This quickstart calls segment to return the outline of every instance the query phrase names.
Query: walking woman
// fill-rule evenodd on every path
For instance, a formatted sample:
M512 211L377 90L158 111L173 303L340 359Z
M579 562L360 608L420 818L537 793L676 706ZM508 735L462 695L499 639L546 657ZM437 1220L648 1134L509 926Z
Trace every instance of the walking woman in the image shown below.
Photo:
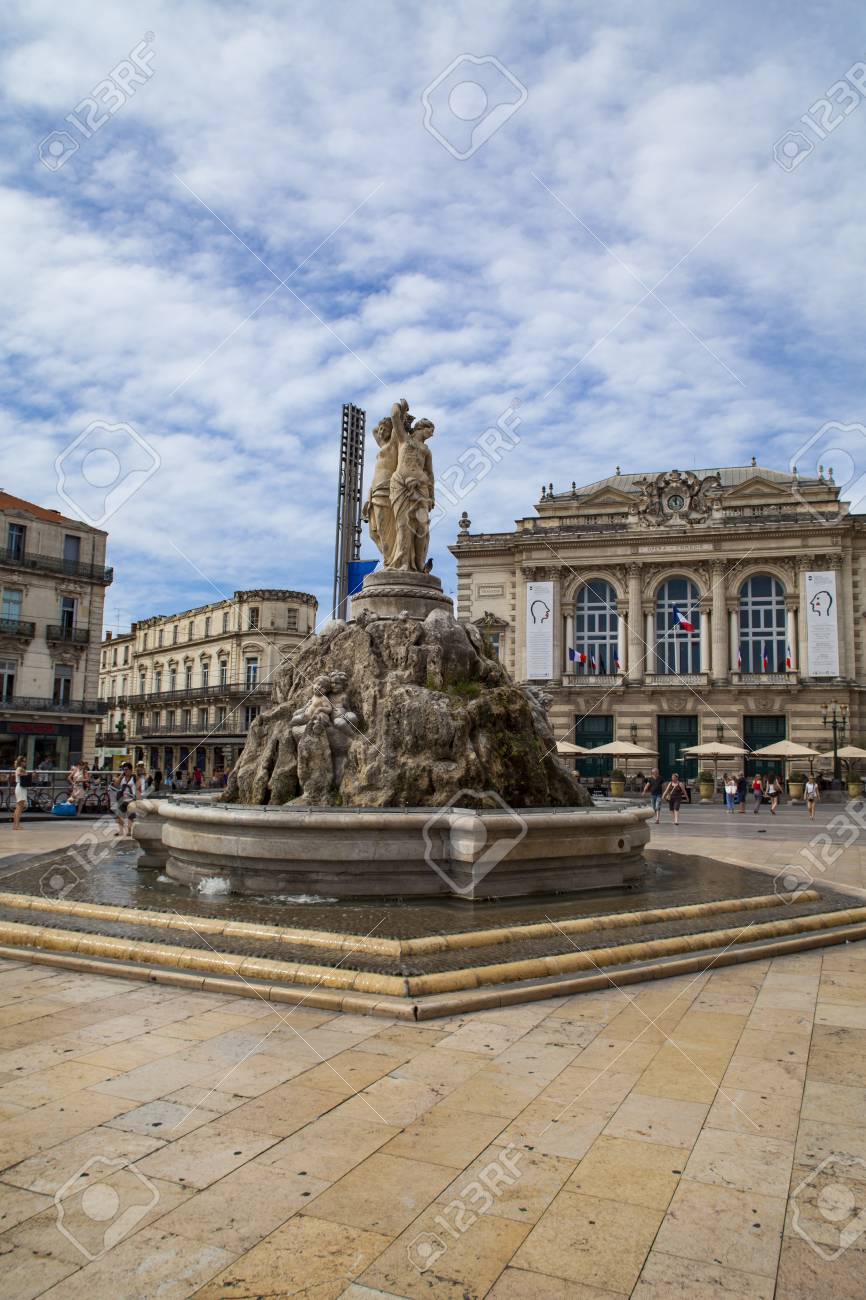
M20 823L22 814L26 810L28 803L28 796L26 786L29 781L26 771L26 759L20 755L15 761L14 779L15 783L14 795L15 801L12 822L14 831L21 829Z
M819 786L815 777L811 775L805 785L804 793L810 821L814 821L816 805L819 799Z
M753 811L756 816L761 808L765 792L765 788L763 779L760 773L757 772L752 782L752 791L754 799L754 805Z
M736 780L737 801L740 814L745 814L747 797L747 781L744 773L741 773Z
M675 825L679 825L679 810L686 792L678 773L674 773L664 792L663 798L669 801L669 805L673 821Z
M770 810L772 815L775 815L779 802L781 792L779 780L775 774L771 774L767 786L767 795L770 800Z

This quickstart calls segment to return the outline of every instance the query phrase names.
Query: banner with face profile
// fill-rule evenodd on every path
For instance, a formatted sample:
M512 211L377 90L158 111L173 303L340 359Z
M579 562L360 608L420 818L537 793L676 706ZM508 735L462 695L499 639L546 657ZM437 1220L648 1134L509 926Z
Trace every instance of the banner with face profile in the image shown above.
M805 612L807 631L808 671L809 676L837 677L839 673L839 653L836 578L835 571L816 572L806 572L806 607Z
M553 663L553 614L554 584L550 581L527 583L526 628L526 679L549 680L554 676Z

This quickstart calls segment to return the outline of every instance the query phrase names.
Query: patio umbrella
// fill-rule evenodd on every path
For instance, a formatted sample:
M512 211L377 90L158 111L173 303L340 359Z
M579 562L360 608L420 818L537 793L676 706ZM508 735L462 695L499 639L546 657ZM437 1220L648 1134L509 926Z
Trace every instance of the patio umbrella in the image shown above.
M784 740L753 751L752 758L772 758L781 759L785 765L785 776L788 776L787 764L793 761L809 760L811 772L814 759L824 757L819 751L794 741Z
M866 758L866 750L857 746L851 745L847 745L838 749L838 758L845 761L850 776L851 765L857 761ZM823 756L832 760L833 756L832 750Z
M556 752L560 755L585 755L591 752L588 748L580 746L566 740L558 740L556 746Z
M684 757L691 757L711 759L714 765L714 793L717 783L717 771L718 763L721 759L739 757L748 752L745 748L719 742L708 742L687 748L683 751Z
M657 751L643 747L628 741L613 741L601 746L596 747L591 750L592 757L605 756L622 759L624 763L624 768L627 769L627 764L630 758L648 758L657 757Z

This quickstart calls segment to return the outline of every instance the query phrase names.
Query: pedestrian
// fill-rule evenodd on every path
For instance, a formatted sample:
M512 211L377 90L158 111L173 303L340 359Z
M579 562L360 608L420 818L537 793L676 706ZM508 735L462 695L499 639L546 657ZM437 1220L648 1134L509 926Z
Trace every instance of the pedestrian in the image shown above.
M664 784L658 768L653 768L650 775L643 788L643 794L650 794L652 807L655 814L655 823L659 824Z
M30 779L26 769L26 760L22 755L15 759L14 778L14 796L15 804L12 821L14 831L21 829L20 823L22 815L26 810L28 803L27 787Z
M203 773L200 767L196 765L193 771L193 783L196 790L200 790L203 782Z
M747 781L744 773L740 773L736 780L736 784L737 794L736 801L739 807L740 814L745 814L747 797Z
M733 775L726 772L723 777L726 806L729 814L733 815L734 811L734 806L737 795L738 784L736 779Z
M678 774L673 773L662 797L668 801L674 824L679 826L679 812L681 804L686 792Z
M771 774L767 784L767 794L770 800L770 810L772 815L775 815L779 802L781 792L779 780L775 774Z
M765 792L765 787L763 779L760 773L756 773L751 786L754 799L754 805L753 811L756 816L762 804Z
M80 759L69 771L68 776L71 786L69 801L75 805L76 811L75 815L79 816L87 795L87 789L89 785L89 768L87 762Z
M815 809L820 796L819 786L814 776L810 774L808 779L805 784L804 793L810 821L814 821L815 817Z
M114 797L116 801L116 815L121 835L131 836L134 813L129 811L131 803L136 799L136 783L132 765L126 761L121 767ZM110 790L109 796L111 800L112 795Z
M156 769L153 773L152 777L153 793L155 794L159 794L161 790L163 779L163 774L160 769Z

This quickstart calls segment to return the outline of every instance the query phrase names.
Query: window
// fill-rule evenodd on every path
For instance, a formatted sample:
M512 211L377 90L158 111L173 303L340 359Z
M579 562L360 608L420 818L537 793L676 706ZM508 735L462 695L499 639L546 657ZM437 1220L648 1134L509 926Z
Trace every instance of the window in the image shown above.
M162 647L164 642L164 632L162 628L160 628L157 633L157 643L158 647Z
M69 572L75 572L79 563L80 559L81 537L68 534L64 536L63 552L64 568Z
M175 726L176 718L176 711L170 708L166 713L166 721L168 726L173 728Z
M694 673L700 671L700 615L698 607L699 594L696 585L686 578L671 578L659 588L656 603L656 638L655 653L656 673L668 675ZM694 630L688 632L682 625L682 620L690 624Z
M169 674L168 689L172 692L176 691L177 687L177 671L176 667L171 667L169 670Z
M257 685L258 677L259 661L257 657L247 657L245 660L245 684L249 689Z
M199 727L206 730L208 726L208 708L201 708L199 711Z
M209 669L210 665L208 660L204 660L201 665L201 683L202 687L207 687L209 683Z
M71 700L73 671L71 667L60 665L55 666L53 690L53 701L58 704L68 704Z
M154 692L157 693L161 692L162 688L162 669L154 670Z
M298 611L297 607L289 607L287 610L287 629L295 632L298 628Z
M185 689L189 690L192 688L193 680L193 669L192 665L187 665L185 669Z
M229 611L224 611L222 617L222 628L223 634L229 630Z
M172 642L173 644L177 643L179 634L179 625L174 625L172 629Z
M121 678L121 683L120 690L121 696L125 697L127 690L127 676L123 675Z
M191 729L192 723L192 713L190 709L183 709L183 720L182 724L185 730Z
M245 706L245 728L247 731L260 712L260 706Z
M112 666L117 666L118 660L118 655L117 648L114 648L112 654Z
M23 590L11 588L3 588L2 595L2 619L7 620L21 620L23 604Z
M139 694L144 694L146 690L146 672L141 672L139 675Z
M122 661L124 666L128 665L129 661L129 646L128 644L123 647L123 657Z
M224 724L226 720L226 709L223 705L216 708L216 720L218 724Z
M614 673L619 671L617 595L610 583L602 580L594 580L581 587L577 594L575 612L575 653L575 671L583 673Z
M219 663L219 686L225 686L228 684L228 662L222 659Z
M15 692L15 678L17 666L16 662L11 660L0 660L0 699L6 701L11 700Z
M75 626L76 604L76 599L68 596L63 596L60 602L60 624L62 631L62 635L66 636L72 632Z
M107 651L102 651L101 666L104 670L107 663Z
M190 640L194 639L195 631L195 625L194 621L190 621L188 625L187 632L187 639Z
M488 631L486 635L494 658L501 659L501 633L497 631L495 632Z
M746 673L786 672L787 649L786 638L787 620L784 589L777 579L767 574L757 574L746 580L740 588L739 637L740 669Z
M15 523L8 523L7 528L7 548L10 560L20 559L24 558L26 537L26 526Z
M259 616L260 612L259 607L250 607L248 611L248 630L257 630L259 627Z
M151 725L153 730L158 730L160 723L160 710L154 710L151 715Z
M149 635L146 631L143 635L142 646L145 651L148 647L148 643Z
M207 616L204 621L204 637L206 638L211 635L211 623L212 621L210 616Z

